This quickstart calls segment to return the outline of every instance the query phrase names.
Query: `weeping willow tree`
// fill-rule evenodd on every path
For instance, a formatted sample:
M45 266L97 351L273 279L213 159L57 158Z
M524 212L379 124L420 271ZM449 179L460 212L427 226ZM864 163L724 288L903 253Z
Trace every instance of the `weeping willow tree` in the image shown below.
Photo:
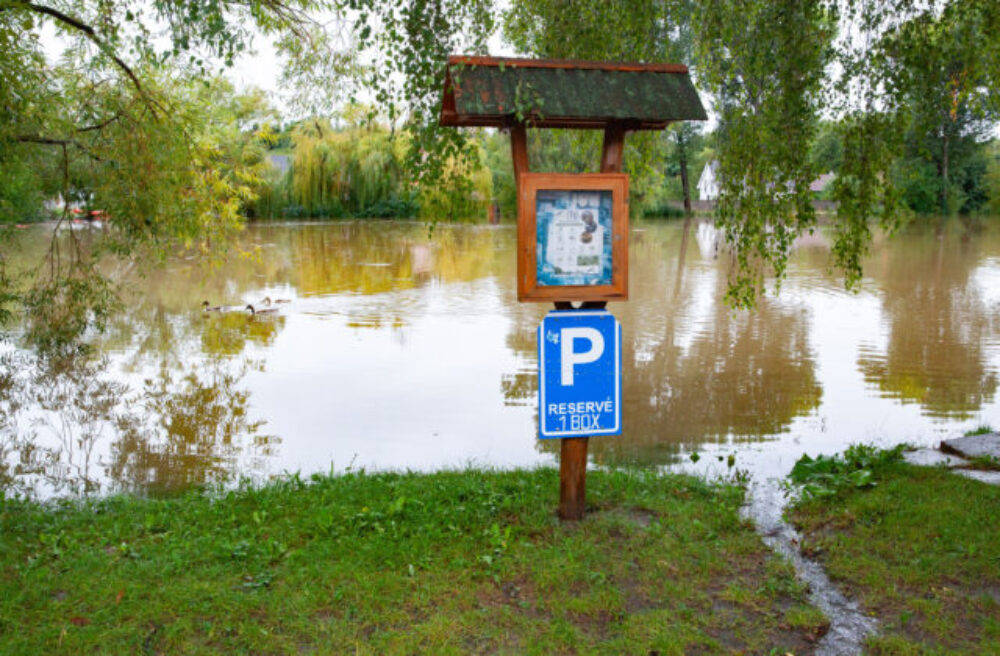
M117 282L99 265L109 257L130 257L139 262L160 262L179 248L218 263L243 226L243 210L260 188L264 166L260 135L244 129L245 123L257 123L268 113L262 97L238 99L229 83L216 79L193 82L147 72L142 88L170 106L170 115L145 123L140 111L119 87L97 85L77 71L63 69L56 72L62 92L76 95L90 88L86 103L109 106L104 111L120 111L99 128L79 134L78 128L52 122L47 127L63 135L57 138L30 131L19 138L51 148L46 156L35 155L41 165L31 170L41 190L56 190L66 199L78 198L108 215L99 240L85 232L59 229L69 216L67 203L57 215L57 226L45 240L49 246L38 259L13 258L21 241L0 229L0 305L7 300L16 316L25 318L23 335L31 345L48 354L77 350L79 338L91 327L102 328L116 309ZM0 154L15 162L26 153L22 144ZM23 218L3 217L12 223Z
M356 123L344 129L334 129L327 119L310 119L299 124L292 132L293 153L288 171L274 179L272 188L255 207L256 214L272 217L344 217L413 218L419 215L434 220L482 216L492 196L492 181L481 146L475 145L476 160L452 157L445 163L444 174L465 183L460 185L422 188L416 185L407 157L412 137L407 131L391 131L387 127L371 122Z
M451 186L422 186L420 196L420 216L431 221L441 220L481 219L486 216L488 208L494 197L493 176L486 164L486 151L481 141L474 141L473 157L452 157L447 160L443 173L449 179L464 180L463 184Z
M76 349L89 328L101 326L112 310L116 284L97 263L109 255L130 258L136 262L157 262L180 246L211 258L220 258L242 225L241 210L254 195L260 159L234 139L248 127L218 107L213 74L251 47L254 37L274 41L301 79L319 80L311 75L339 70L319 34L322 24L309 14L321 15L336 8L324 0L261 0L238 2L115 0L0 0L0 322L27 317L29 341L44 350ZM60 193L65 200L75 195L111 216L100 240L86 240L68 230L55 232L43 256L17 270L11 265L22 243L16 226L36 214L39 201ZM52 37L64 51L57 57L51 56Z
M326 119L310 119L299 124L292 132L293 153L289 169L275 183L269 195L262 202L260 212L268 216L292 216L333 217L379 215L395 216L415 214L415 205L404 163L407 142L405 136L394 135L386 128L375 125L357 125L336 131Z
M967 111L996 125L1000 102L995 91L1000 83L1000 4L967 0L809 0L753 1L707 0L699 4L698 35L702 78L716 98L722 136L717 143L723 186L719 218L734 249L734 270L729 295L735 305L748 306L765 287L765 276L772 274L781 282L793 238L814 223L803 197L808 180L816 173L802 157L815 139L815 125L822 116L834 118L843 153L843 163L832 189L838 207L833 226L833 257L849 289L856 289L861 280L863 260L876 229L891 231L901 222L902 210L892 168L904 152L903 134L914 131L942 135L944 187L947 191L947 135L956 131L953 125Z
M716 223L723 228L734 257L726 299L738 306L750 306L763 289L766 275L773 273L777 281L782 279L792 243L798 234L814 225L815 218L809 186L817 173L807 155L816 133L821 84L836 26L821 0L796 0L742 3L734 0L716 0L701 6L700 41L703 77L714 92L720 123L717 143L721 188ZM733 19L738 10L740 21Z

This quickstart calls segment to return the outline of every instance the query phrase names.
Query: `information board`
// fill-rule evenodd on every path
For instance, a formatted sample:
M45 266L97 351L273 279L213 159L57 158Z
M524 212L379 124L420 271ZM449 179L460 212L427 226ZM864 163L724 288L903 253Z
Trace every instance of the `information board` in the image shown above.
M621 326L610 312L599 310L557 310L549 313L543 320L537 332L539 372L539 435L541 439L621 434Z
M539 190L536 196L536 222L537 242L536 277L538 285L611 285L612 278L612 192L597 190Z
M602 301L627 299L628 176L609 172L605 174L524 174L519 177L518 254L518 300L539 301Z

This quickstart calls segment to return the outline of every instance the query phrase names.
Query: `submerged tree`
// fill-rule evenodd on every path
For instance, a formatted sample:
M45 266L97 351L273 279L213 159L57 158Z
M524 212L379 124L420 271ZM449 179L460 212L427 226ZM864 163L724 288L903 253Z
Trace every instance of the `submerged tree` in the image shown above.
M874 227L892 230L900 218L899 191L891 174L893 164L904 151L903 135L934 115L939 131L964 103L984 117L997 110L995 89L1000 78L1000 5L962 0L940 0L917 4L906 0L820 0L813 2L767 2L733 3L726 0L702 1L698 26L703 78L716 99L722 116L718 143L724 183L720 217L734 246L735 274L730 296L737 305L748 305L764 287L765 276L773 272L781 280L793 235L811 227L811 214L803 196L812 168L803 157L814 139L816 121L824 115L835 119L842 158L832 195L838 204L833 255L850 289L861 280L861 259L869 248ZM735 105L727 103L733 92L744 94ZM787 194L778 191L792 184Z
M813 225L815 219L809 186L816 173L808 158L821 102L822 79L835 29L821 1L739 2L712 0L700 6L699 44L703 79L715 95L720 124L716 141L721 189L716 222L723 228L735 258L727 298L738 307L752 304L764 287L765 275L772 272L781 280L794 237Z

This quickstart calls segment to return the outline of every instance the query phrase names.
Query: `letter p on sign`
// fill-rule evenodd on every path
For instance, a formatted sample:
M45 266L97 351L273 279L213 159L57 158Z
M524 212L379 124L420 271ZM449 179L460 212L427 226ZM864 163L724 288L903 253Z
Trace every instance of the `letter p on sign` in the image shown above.
M561 363L561 386L572 386L574 382L574 366L578 364L587 364L597 361L604 352L605 344L602 334L596 329L589 327L566 327L561 329L560 341L561 349L560 357ZM575 351L575 344L578 340L589 342L589 347L579 352Z

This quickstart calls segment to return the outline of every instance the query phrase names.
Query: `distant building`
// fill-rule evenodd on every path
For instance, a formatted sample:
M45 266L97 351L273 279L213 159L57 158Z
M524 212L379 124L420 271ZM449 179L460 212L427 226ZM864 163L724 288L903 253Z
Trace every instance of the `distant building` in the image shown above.
M45 210L53 214L62 212L65 206L65 202L60 192L55 196L43 201L43 206Z
M68 204L69 210L77 212L82 211L85 207L93 202L94 194L77 191L70 194L71 201ZM48 212L52 214L57 214L61 213L67 208L67 204L62 194L58 192L56 195L43 201L43 208Z
M713 201L718 199L719 193L719 187L717 174L718 168L718 161L712 160L705 165L697 183L698 199L704 201Z
M279 154L269 154L268 159L271 165L278 170L281 174L285 174L290 169L290 156Z
M835 175L832 171L821 175L810 184L810 191L817 195L822 194L835 177Z
M714 201L718 199L720 193L718 173L718 163L715 159L706 164L698 181L697 185L699 201ZM836 176L832 171L821 175L810 183L810 191L817 195L821 194ZM788 188L790 192L794 187L789 184Z

